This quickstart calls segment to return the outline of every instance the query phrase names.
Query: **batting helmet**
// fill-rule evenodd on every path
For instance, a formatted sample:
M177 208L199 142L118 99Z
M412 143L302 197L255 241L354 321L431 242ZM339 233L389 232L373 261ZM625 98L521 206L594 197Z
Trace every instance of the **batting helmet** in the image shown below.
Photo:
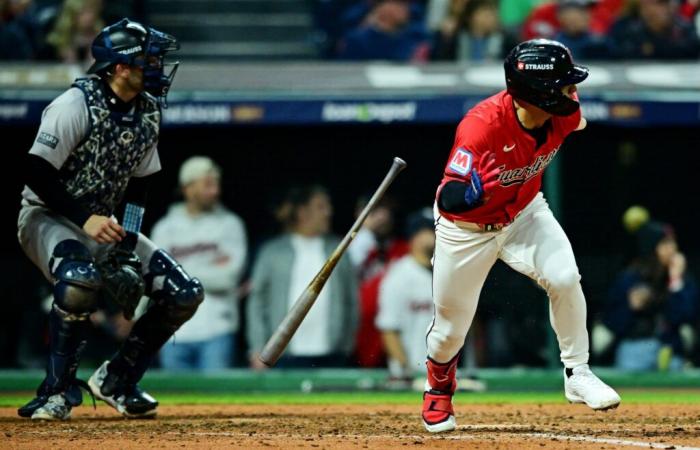
M560 89L565 86L579 83L586 79L589 73L588 68L574 64L570 50L562 44L556 41L545 39L534 39L519 44L509 53L504 62L507 90L514 98L523 100L553 115L564 116L572 114L578 110L579 103L563 94Z
M88 73L103 74L111 67L117 64L124 64L143 68L144 89L151 94L164 100L171 85L180 62L165 64L164 59L167 52L178 50L180 46L176 39L172 36L125 18L103 29L94 40L91 48L95 63L88 69ZM173 67L167 76L164 72L166 64Z

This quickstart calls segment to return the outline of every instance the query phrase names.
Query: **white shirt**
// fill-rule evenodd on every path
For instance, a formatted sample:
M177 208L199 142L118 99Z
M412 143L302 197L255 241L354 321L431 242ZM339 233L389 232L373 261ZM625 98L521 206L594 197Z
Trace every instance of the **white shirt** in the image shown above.
M237 331L239 326L239 307L236 292L247 255L247 241L245 229L242 221L237 215L218 205L213 211L192 216L187 212L183 203L172 205L166 216L156 223L151 234L152 240L176 259L190 276L198 278L204 286L205 298L193 317L176 332L175 339L182 342L199 342Z
M330 301L328 290L324 288L290 342L290 354L297 356L319 356L328 355L331 351L329 339L329 313ZM322 237L307 237L296 234L291 234L291 243L294 250L294 261L291 270L289 297L289 305L290 309L323 266L327 258L324 249L324 241Z
M390 266L380 286L379 295L379 308L375 323L378 329L382 331L397 331L400 335L400 340L407 357L409 371L425 371L426 349L426 334L433 318L432 283L432 272L427 268L421 265L410 254L403 257Z

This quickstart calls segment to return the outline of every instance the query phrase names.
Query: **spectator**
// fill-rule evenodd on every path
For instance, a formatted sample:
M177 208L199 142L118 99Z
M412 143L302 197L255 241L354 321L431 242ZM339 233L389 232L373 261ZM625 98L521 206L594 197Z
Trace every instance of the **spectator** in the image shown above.
M500 30L500 26L497 5L493 0L470 0L466 5L457 20L457 28L453 29L452 25L453 17L448 17L439 34L433 54L435 59L446 59L462 61L492 61L501 60L503 53L504 37Z
M672 230L668 225L650 221L637 232L639 259L619 275L610 292L604 323L614 334L618 343L615 359L616 368L628 370L681 369L684 351L679 329L683 324L693 320L698 310L698 293L695 281L686 273L686 258L679 250Z
M700 0L686 0L680 5L679 12L680 15L690 21L694 20L700 10Z
M379 286L389 264L405 255L408 250L406 241L394 237L395 203L386 195L370 213L348 249L348 255L359 274L359 291L360 313L356 347L357 351L353 359L360 367L378 367L384 364L384 354L381 336L375 325L375 320L378 309ZM369 199L363 196L356 205L356 217L360 214Z
M32 58L34 54L31 37L17 18L19 12L18 8L21 4L15 0L0 0L0 60L26 60Z
M567 46L576 57L584 59L600 58L606 55L604 39L600 36L595 35L590 31L591 25L591 13L592 5L590 2L577 0L563 0L559 2L557 10L557 17L559 25L559 31L554 35L554 39Z
M590 7L590 34L597 36L602 36L606 34L614 21L623 9L625 0L560 0L558 1L550 1L543 4L534 9L523 24L522 35L525 40L541 37L546 38L553 38L556 33L559 32L560 26L558 14L559 6L563 4L577 4Z
M457 28L459 20L469 0L429 0L427 8L426 19L426 26L431 33L442 30L446 34L454 34Z
M351 5L346 5L341 15L342 29L346 32L359 27L381 3L389 1L403 3L408 7L409 13L409 21L413 24L420 24L424 22L425 18L425 9L423 5L423 1L414 0L345 0Z
M348 249L348 254L353 265L358 271L360 280L367 280L384 271L387 264L393 260L403 256L408 250L406 243L394 236L394 230L396 207L394 200L389 196L385 196L369 214ZM355 217L359 216L369 200L368 196L361 196L356 204Z
M616 22L610 34L610 49L613 56L625 59L664 59L668 60L687 59L694 59L700 57L700 42L693 24L684 19L679 15L677 2L673 0L639 0L631 3L630 13Z
M179 329L174 338L164 345L160 354L162 367L171 370L193 369L206 370L230 367L235 358L235 345L239 322L237 287L245 264L247 253L247 242L245 229L242 220L219 203L221 170L215 163L207 157L196 156L187 160L180 168L179 181L184 197L184 203L177 203L171 206L167 214L153 228L152 239L175 257L189 274L200 279L205 289L205 298L193 317Z
M402 379L411 378L415 372L425 369L425 336L433 317L432 288L432 271L431 260L435 245L434 218L429 207L412 214L407 220L407 234L410 249L409 254L401 258L389 268L381 284L379 296L379 311L375 323L382 333L382 338L388 358L391 377Z
M266 368L259 360L259 353L287 312L318 272L338 244L338 239L330 235L332 208L329 196L324 188L316 185L291 190L288 195L288 202L291 207L289 231L263 244L254 264L251 277L251 293L248 300L246 328L251 368L258 369ZM358 314L356 276L348 257L341 259L313 306L291 341L285 355L278 362L277 367L341 366L345 364L353 346Z
M395 0L386 0L377 4L368 14L361 25L347 33L339 45L338 58L348 60L380 60L403 61L425 61L428 57L428 50L427 33L422 22L411 22L411 5L405 1Z
M76 63L91 60L90 46L95 37L105 25L101 19L102 5L102 0L65 0L63 6L52 31L48 36L47 41L54 49L56 58L65 63Z

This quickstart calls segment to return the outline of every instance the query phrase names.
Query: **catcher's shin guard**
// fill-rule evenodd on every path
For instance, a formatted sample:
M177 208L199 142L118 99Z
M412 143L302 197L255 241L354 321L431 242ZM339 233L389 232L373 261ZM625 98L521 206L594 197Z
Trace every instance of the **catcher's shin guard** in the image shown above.
M35 412L46 404L52 396L61 395L64 399L67 408L80 405L82 401L82 394L79 387L87 387L83 381L76 379L76 374L82 353L86 344L85 337L90 324L87 318L80 320L67 320L67 314L54 305L49 315L50 350L45 377L37 390L36 397L25 405L18 409L18 414L22 417L32 417Z
M135 385L143 376L153 356L181 325L191 318L204 298L203 288L198 279L190 277L174 259L163 250L158 250L152 256L149 265L149 273L145 276L147 291L153 302L145 314L138 319L129 336L118 353L109 364L109 371L115 373L128 385Z

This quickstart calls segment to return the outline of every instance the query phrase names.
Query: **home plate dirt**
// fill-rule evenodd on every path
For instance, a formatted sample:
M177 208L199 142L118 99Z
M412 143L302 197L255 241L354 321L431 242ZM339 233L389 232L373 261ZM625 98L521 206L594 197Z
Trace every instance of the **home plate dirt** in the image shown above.
M388 448L546 449L630 449L641 448L700 450L700 405L623 405L615 411L595 413L580 405L549 404L537 405L481 405L457 404L459 430L449 434L431 435L424 431L418 416L418 406L402 405L288 405L282 406L260 405L186 405L161 407L158 418L150 420L125 420L103 404L95 410L84 405L73 410L73 419L65 422L37 422L17 417L14 408L0 408L0 448L75 449L194 448L199 449L222 448L331 448L335 449Z

